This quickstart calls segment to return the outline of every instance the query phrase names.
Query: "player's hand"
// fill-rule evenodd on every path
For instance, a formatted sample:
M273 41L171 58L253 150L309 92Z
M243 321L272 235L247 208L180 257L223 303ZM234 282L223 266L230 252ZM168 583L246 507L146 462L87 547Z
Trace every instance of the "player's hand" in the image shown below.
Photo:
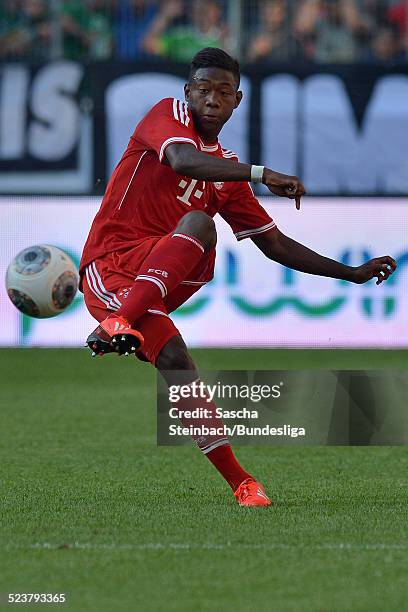
M372 259L360 266L355 268L352 281L358 284L362 284L374 278L377 278L376 284L379 285L384 281L388 279L390 275L394 272L397 267L396 261L391 256L384 256Z
M291 176L275 172L267 168L265 168L262 182L267 186L270 191L276 195L283 197L287 197L291 199L295 199L296 205L296 209L300 210L300 199L305 193L305 189L303 185L296 176Z

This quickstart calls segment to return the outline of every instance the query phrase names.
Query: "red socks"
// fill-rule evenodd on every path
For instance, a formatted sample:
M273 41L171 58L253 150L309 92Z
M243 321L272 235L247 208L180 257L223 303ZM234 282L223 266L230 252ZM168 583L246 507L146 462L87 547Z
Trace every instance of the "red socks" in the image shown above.
M159 300L164 298L183 281L198 263L204 253L204 248L198 239L183 233L175 233L167 240L158 245L144 261L133 286L129 294L115 314L124 317L132 326L147 311L150 306Z
M234 454L224 431L224 424L221 418L217 417L215 412L216 406L213 401L206 401L206 396L201 394L201 397L181 397L175 402L171 404L180 411L180 420L184 427L195 427L200 429L200 434L192 435L200 449L228 483L234 492L244 480L254 478L242 468L238 462ZM194 411L201 409L206 411L205 415L193 418L189 415ZM198 384L201 381L194 381ZM207 431L203 434L203 429Z
M224 443L224 444L213 449L205 453L207 457L228 483L234 492L235 492L241 483L245 480L249 478L253 480L253 477L242 468L238 462L229 443Z

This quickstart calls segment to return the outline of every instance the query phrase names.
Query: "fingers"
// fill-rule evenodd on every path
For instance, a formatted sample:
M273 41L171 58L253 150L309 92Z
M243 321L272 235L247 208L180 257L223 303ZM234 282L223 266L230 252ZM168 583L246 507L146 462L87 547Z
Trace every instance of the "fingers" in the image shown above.
M389 277L393 272L395 268L391 268L391 264L385 263L381 264L377 264L374 272L373 273L373 277L377 277L377 279L376 284L379 285L384 281L388 279Z
M289 176L274 172L268 171L270 173L266 173L266 179L265 183L269 190L276 195L295 200L296 208L298 211L300 208L301 198L305 193L305 189L303 185L296 176Z
M305 189L302 183L299 183L297 187L296 196L295 195L296 209L299 210L300 210L300 204L301 198L305 193Z
M371 260L367 262L371 268L371 278L377 278L376 285L380 285L382 282L387 280L390 276L395 271L397 267L397 263L392 257L388 256L383 256Z
M302 183L296 180L289 183L286 188L286 193L287 197L291 199L295 199L296 209L300 210L301 197L305 194L305 189Z
M390 268L392 273L397 268L397 264L395 260L392 257L388 256L381 256L383 257L376 258L375 261L380 264L387 264Z
M359 267L359 279L355 282L361 283L365 283L374 278L376 278L376 284L379 285L384 281L385 281L393 274L397 267L396 261L391 256L384 256L382 257L374 258Z

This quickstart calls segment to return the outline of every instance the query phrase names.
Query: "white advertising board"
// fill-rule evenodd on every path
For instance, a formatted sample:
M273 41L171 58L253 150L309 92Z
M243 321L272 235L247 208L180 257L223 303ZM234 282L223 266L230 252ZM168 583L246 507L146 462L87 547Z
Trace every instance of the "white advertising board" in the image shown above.
M372 281L362 286L294 272L266 259L249 239L238 243L227 225L221 220L217 220L218 246L215 279L198 293L173 317L188 345L195 347L265 346L270 347L408 347L408 303L406 263L408 259L408 199L328 199L304 198L301 211L296 211L291 201L265 197L262 202L284 233L324 255L356 266L371 257L388 254L398 259L399 269L388 282L378 286ZM27 246L40 243L53 244L66 250L78 261L93 217L99 206L100 198L0 197L0 221L2 229L0 248L0 344L4 346L81 346L95 322L86 310L80 293L66 312L54 319L40 320L25 318L13 307L6 294L4 280L8 264L15 254Z

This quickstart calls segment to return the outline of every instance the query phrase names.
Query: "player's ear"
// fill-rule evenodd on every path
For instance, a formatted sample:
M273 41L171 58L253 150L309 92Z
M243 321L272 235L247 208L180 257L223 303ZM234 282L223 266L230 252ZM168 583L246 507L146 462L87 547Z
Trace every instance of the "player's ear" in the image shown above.
M184 90L185 98L188 102L190 91L190 85L191 84L187 83L184 86Z
M236 108L237 108L241 102L243 95L242 91L238 90L236 93L235 109Z

